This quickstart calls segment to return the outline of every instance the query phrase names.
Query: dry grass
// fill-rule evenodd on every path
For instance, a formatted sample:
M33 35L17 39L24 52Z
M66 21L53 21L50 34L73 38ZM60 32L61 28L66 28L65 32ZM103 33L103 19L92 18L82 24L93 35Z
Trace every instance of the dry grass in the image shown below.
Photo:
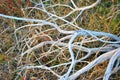
M0 71L0 80L28 80L26 79L35 80L39 79L42 80L58 80L58 76L51 72L53 71L59 75L63 75L68 71L70 64L57 67L54 66L64 63L72 62L70 53L67 45L69 41L70 38L63 40L64 46L57 45L56 46L54 42L50 42L48 41L55 41L58 43L57 41L64 37L69 36L71 35L67 34L63 34L54 28L49 25L43 25L42 27L38 26L33 27L31 26L18 30L16 33L18 40L16 43L16 38L14 34L15 30L25 25L33 24L37 24L37 22L28 22L13 20L7 19L0 17ZM101 31L111 33L120 36L120 1L118 0L103 0L99 5L91 9L87 10L84 11L81 16L74 21L73 24L79 26L79 28L87 29L88 30ZM51 18L49 17L51 16L41 10L33 9L27 7L34 6L36 6L37 5L31 2L29 4L25 5L25 3L14 2L10 4L9 5L9 0L4 0L6 1L1 0L0 3L0 13L4 13L4 14L23 17L28 18L32 18L46 20L52 23L57 23L63 31L64 30L69 31L74 30L78 30L78 28L71 25L65 24L68 23L64 21L55 17ZM58 16L63 17L69 13L70 13L71 9L63 6L63 7L58 6L54 7L51 8L52 5L59 4L63 4L73 6L69 0L44 0L45 7L48 12L55 14ZM106 61L99 64L90 70L86 72L79 76L80 77L75 80L101 80L103 77L107 66L110 60L106 60ZM84 67L89 63L104 53L99 50L93 54L89 57L77 63L76 64L72 72L70 73L71 75L80 69ZM82 44L86 47L89 48L94 48L104 46L108 44L98 41L94 42ZM73 51L75 54L75 59L79 59L86 55L88 53L84 51L82 51L78 47L73 49ZM89 0L81 0L81 2L78 2L78 0L74 0L77 6L79 7L83 6L87 6L95 2L97 0L92 0L92 2L89 2ZM74 20L79 14L79 11L77 11L64 18L66 20L70 22ZM110 80L119 80L120 78L120 69L116 72L113 71L112 77L111 75ZM35 46L40 43L41 43L42 46L31 51L27 53L21 58L21 54ZM26 66L40 66L38 65L43 65L49 67L52 71L47 70L46 67L35 68L23 69ZM84 36L80 36L75 39L74 44L80 44L84 38ZM48 42L48 43L49 44L46 43L42 45L43 42ZM91 36L86 37L90 39ZM40 5L39 4L38 8L42 6ZM11 8L7 6L12 6L12 8ZM13 11L15 9L18 11ZM36 3L40 2L39 0ZM3 9L8 8L5 10ZM24 9L27 8L29 9ZM109 51L104 51L107 52Z

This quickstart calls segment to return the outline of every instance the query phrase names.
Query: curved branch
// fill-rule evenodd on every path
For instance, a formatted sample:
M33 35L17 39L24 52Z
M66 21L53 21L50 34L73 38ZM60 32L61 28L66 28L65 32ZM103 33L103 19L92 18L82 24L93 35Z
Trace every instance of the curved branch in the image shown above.
M70 80L74 80L78 77L80 77L78 76L92 68L98 64L104 62L106 60L111 58L112 56L118 49L116 49L111 51L110 51L106 53L105 53L97 58L86 66L79 70L68 78L72 79Z
M120 48L118 48L115 53L111 58L108 65L107 69L104 75L103 80L109 80L109 78L112 72L112 69L117 58L120 57Z

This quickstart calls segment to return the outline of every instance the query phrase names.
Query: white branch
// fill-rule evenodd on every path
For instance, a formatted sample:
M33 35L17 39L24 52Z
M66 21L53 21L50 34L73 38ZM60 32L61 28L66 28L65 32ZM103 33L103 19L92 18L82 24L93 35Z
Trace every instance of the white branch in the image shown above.
M108 65L107 69L104 75L103 80L109 80L110 75L111 75L114 64L118 57L119 59L120 55L120 48L118 48L115 53L111 58Z
M97 58L86 66L79 70L68 78L72 79L70 80L74 80L83 73L94 67L96 65L105 61L106 60L111 58L112 56L118 49L114 49L116 50L108 51L110 52L105 53Z

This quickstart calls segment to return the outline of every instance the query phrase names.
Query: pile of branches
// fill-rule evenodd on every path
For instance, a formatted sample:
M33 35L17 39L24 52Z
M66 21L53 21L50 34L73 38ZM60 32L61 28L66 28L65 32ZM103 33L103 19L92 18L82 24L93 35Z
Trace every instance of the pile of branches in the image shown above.
M108 60L109 60L106 70L103 77L103 80L109 80L111 74L119 70L120 68L120 37L117 36L109 33L95 31L83 29L77 24L76 23L77 20L81 20L82 16L85 11L95 7L102 2L100 1L102 0L98 0L90 5L85 6L79 8L77 4L72 0L68 1L71 3L65 4L57 4L53 1L49 0L43 0L45 1L40 0L40 2L32 2L36 5L34 7L30 7L22 8L23 13L24 11L28 12L26 16L24 18L1 14L0 15L3 18L7 18L17 20L24 22L20 27L14 27L16 28L14 34L15 34L16 42L17 47L20 54L19 55L18 63L19 75L27 76L27 72L30 70L33 70L33 74L35 69L36 70L40 69L40 71L35 73L40 73L41 77L40 79L43 79L41 71L42 72L43 71L45 76L45 72L48 72L53 74L48 74L55 76L55 79L64 80L74 80L81 76L81 74L82 74L88 71L97 65ZM95 54L97 55L98 53L102 53L98 56L96 56L90 63L86 60ZM77 15L73 18L71 18L72 14ZM64 14L63 15L61 11L59 12L60 9L62 9ZM88 64L80 67L83 63ZM18 76L15 78L18 79ZM67 10L68 12L65 11Z

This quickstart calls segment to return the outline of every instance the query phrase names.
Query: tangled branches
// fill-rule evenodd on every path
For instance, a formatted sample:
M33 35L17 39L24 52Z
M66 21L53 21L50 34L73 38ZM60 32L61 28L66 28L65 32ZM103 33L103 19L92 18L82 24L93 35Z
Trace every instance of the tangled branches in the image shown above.
M109 63L107 67L106 71L104 75L103 80L109 80L109 78L112 73L113 69L118 68L120 65L119 66L120 58L120 37L117 36L109 33L93 31L91 30L86 30L82 28L76 24L77 20L79 20L85 11L94 7L98 5L101 1L102 0L98 0L90 5L83 7L79 8L73 0L70 0L71 5L65 4L57 4L53 1L49 0L43 0L45 1L40 0L40 2L38 3L34 3L37 4L33 7L31 7L23 8L23 11L26 11L27 15L26 17L32 16L32 18L23 18L5 15L4 14L0 14L1 17L12 19L25 21L30 23L26 25L16 28L15 31L16 43L20 53L20 58L18 63L19 69L21 74L27 75L27 70L34 69L32 70L37 69L46 70L50 72L60 80L74 80L78 78L81 74L86 72L87 71L88 71L95 66L109 59ZM99 53L97 52L102 53L99 57L96 57L93 61L89 62L89 63L86 61L91 55L95 54ZM83 62L88 63L86 66L85 66L80 69L76 69L77 64ZM63 14L56 9L59 8L63 10L66 9L68 10L68 13ZM73 14L78 16L70 18ZM117 65L114 67L116 61L117 61ZM35 19L36 16L39 19ZM25 30L29 30L26 33ZM84 54L84 56L82 55L80 54ZM19 32L21 31L22 33Z

